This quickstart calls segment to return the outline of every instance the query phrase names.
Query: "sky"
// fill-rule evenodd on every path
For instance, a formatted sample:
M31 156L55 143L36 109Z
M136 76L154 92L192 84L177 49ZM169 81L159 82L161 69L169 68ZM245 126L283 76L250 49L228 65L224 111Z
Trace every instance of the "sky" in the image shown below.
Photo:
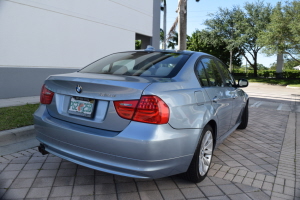
M231 8L236 5L239 5L241 8L247 2L256 2L256 0L201 0L198 3L194 0L188 0L187 9L187 34L190 35L197 29L201 30L205 28L203 24L205 20L211 18L207 15L211 13L217 12L219 7L224 8ZM178 5L178 0L167 0L167 33L170 28L175 20L177 16L176 10ZM270 64L276 62L276 56L272 56L268 57L266 55L259 53L258 58L258 63L262 64L267 67L270 67ZM265 0L264 3L269 3L274 7L279 0ZM161 28L163 28L163 12L161 12ZM243 58L243 64L246 64L245 58Z

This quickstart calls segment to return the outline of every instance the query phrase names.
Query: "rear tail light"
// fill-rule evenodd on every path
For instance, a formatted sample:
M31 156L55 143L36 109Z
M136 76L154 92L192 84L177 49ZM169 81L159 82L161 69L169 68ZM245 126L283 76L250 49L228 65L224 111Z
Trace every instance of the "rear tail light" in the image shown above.
M54 96L54 92L53 92L46 88L45 83L42 87L41 93L40 96L40 103L43 104L51 104L53 96Z
M116 110L120 117L131 120L136 121L147 123L158 124L163 124L168 123L169 119L169 108L165 102L163 100L156 96L150 95L146 95L148 96L142 96L140 100L119 101L115 101L114 103Z

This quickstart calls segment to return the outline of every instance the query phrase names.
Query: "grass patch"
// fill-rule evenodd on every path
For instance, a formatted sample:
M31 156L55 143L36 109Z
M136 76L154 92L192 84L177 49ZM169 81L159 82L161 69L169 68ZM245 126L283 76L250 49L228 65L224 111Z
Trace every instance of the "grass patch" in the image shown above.
M262 78L246 77L235 77L236 81L237 80L240 78L244 78L248 80L250 82L264 83L278 85L286 86L287 85L299 85L300 79L284 79L268 78Z
M0 108L0 131L5 130L31 125L33 124L33 114L37 109L39 106L39 104L27 104L27 105L8 107Z
M300 87L300 84L292 84L290 85L287 86L294 87Z

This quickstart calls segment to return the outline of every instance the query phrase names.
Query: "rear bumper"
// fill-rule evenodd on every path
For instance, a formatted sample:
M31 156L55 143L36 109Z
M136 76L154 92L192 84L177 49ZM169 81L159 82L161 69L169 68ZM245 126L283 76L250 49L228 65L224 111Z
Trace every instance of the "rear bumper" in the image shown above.
M159 125L148 124L136 122L132 122L121 132L114 132L82 126L53 118L49 115L44 104L34 114L35 127L37 131L37 139L44 144L47 151L62 158L81 165L98 170L110 173L137 178L158 178L180 173L185 172L188 168L193 156L201 131L200 129L174 129L167 124Z

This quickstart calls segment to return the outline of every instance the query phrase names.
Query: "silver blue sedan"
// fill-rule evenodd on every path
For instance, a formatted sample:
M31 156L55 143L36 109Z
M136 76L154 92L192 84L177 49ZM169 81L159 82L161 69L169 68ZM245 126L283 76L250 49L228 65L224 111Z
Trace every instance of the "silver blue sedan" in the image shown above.
M49 152L62 158L86 167L114 174L137 178L158 178L178 174L193 182L200 182L206 177L211 163L214 149L230 134L238 128L243 129L247 127L248 119L248 95L240 88L248 86L248 81L243 79L236 82L228 71L228 67L218 59L205 53L185 51L158 51L150 49L139 51L131 51L112 54L96 61L75 73L56 75L51 76L45 80L41 93L41 105L34 114L35 128L37 132L37 138L40 142L39 151L44 154Z

